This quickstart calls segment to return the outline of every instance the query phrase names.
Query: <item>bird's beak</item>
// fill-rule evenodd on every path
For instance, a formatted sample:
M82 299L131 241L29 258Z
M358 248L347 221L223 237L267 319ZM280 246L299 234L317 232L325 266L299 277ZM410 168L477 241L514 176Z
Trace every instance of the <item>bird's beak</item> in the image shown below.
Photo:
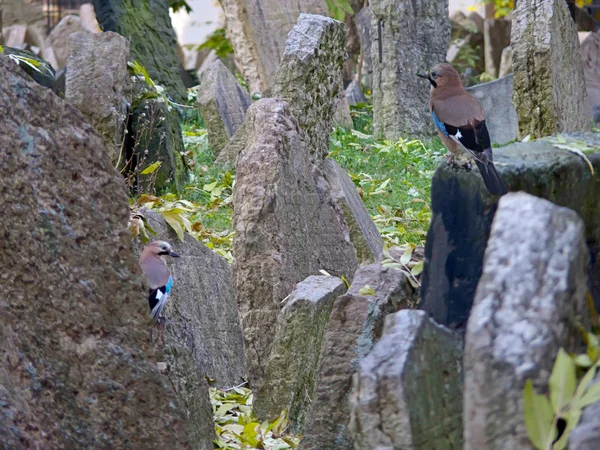
M181 256L177 253L173 251L172 251L168 254L172 257L174 257L177 258Z
M416 76L429 80L430 78L428 73L426 72L419 72L421 73L417 73Z

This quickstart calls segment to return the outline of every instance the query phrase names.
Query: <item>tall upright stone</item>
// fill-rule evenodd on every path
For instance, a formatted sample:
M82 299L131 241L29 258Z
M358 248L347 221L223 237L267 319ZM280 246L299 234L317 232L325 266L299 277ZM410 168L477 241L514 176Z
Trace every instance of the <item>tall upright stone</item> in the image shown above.
M568 131L587 131L591 129L591 121L589 116L586 91L579 51L578 36L566 2L562 0L519 0L513 15L511 37L513 51L512 56L514 76L514 87L513 100L518 114L520 138L530 134L532 139Z
M0 371L0 440L2 447L14 449L51 448L188 448L187 417L177 401L172 388L158 372L155 355L148 342L147 292L131 247L131 238L126 226L128 218L128 200L122 177L112 166L102 139L76 108L28 78L15 63L0 53L0 195L4 201L0 218L0 259L3 263L0 289L11 294L3 296L0 317L0 352L3 356Z
M289 103L292 113L308 136L308 143L311 153L319 160L324 159L329 150L329 135L343 91L342 78L342 69L346 58L345 45L345 27L343 23L327 17L318 15L301 14L296 25L291 30L285 43L285 47L271 96L282 99Z
M129 75L127 63L129 58L129 42L119 34L111 32L99 33L78 32L71 35L69 46L68 70L66 76L66 84L65 99L80 110L94 127L103 137L114 166L119 161L119 157L125 150L125 133L128 111L128 105L131 101L131 94L128 89ZM122 162L126 157L122 155Z
M483 38L484 36L484 53L485 71L497 78L499 75L503 50L511 43L511 20L490 18L484 20Z
M356 251L350 240L350 231L342 212L331 196L329 184L318 166L312 164L304 137L286 102L275 99L261 99L249 108L243 129L247 134L247 142L237 159L237 172L234 193L233 227L236 233L233 244L233 251L235 259L234 274L246 350L249 378L253 389L260 389L272 343L272 333L282 302L294 289L295 285L309 276L318 274L321 269L335 276L351 279L358 265Z
M186 98L185 88L179 74L180 64L177 53L177 40L171 23L168 0L93 0L98 22L102 30L116 32L130 40L131 58L145 67L154 82L164 87L174 102L183 103Z
M373 72L371 50L372 52L371 26L372 14L370 6L363 7L355 16L354 19L358 34L361 48L361 54L363 63L362 70L362 80L358 80L359 83L363 83L370 88L372 88Z
M245 117L246 111L252 103L252 99L238 82L235 77L218 58L201 75L201 83L198 89L198 104L200 113L207 128L209 144L216 157L243 122Z
M296 0L292 2L277 0L219 0L225 13L228 37L232 44L236 58L240 65L245 79L248 83L251 93L261 93L271 86L274 81L284 49L288 34L296 22L301 13L327 15L327 6L325 0Z
M415 76L417 72L428 70L437 64L445 61L446 52L450 43L450 23L448 15L448 0L373 0L371 4L372 18L371 27L373 75L373 88L372 93L375 134L390 139L395 139L402 135L419 136L430 135L434 133L428 108L429 84Z
M494 450L511 449L534 450L525 427L523 405L523 387L530 378L537 393L547 393L548 381L558 351L561 347L573 352L578 341L577 317L584 317L588 312L585 299L588 286L588 265L590 258L586 245L584 223L574 211L524 193L511 194L501 197L485 253L484 267L467 327L464 360L465 379L464 404L465 450Z

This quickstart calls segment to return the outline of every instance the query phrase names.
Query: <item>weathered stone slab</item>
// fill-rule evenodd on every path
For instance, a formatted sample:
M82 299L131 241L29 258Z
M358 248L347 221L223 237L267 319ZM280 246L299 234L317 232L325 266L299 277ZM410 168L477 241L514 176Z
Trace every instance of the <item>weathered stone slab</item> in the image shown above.
M460 327L465 325L482 271L482 262L498 200L488 194L476 171L454 170L443 163L434 174L432 182L432 222L427 235L421 293L422 302L420 307L430 313L437 322L450 327ZM592 261L598 261L600 242L600 214L597 199L600 194L600 184L597 176L592 176L589 167L582 159L566 150L554 147L548 138L494 149L494 158L497 169L511 191L523 191L549 200L557 204L574 210L582 217L586 226L586 239L593 256ZM600 146L600 138L595 133L576 133L563 135L569 143L574 139L582 140L590 146ZM593 295L598 305L600 298L600 264L594 262L590 277ZM587 155L594 167L596 172L600 171L600 152Z
M124 161L126 157L120 153L125 151L125 134L128 110L128 106L131 102L131 94L128 89L129 75L127 63L129 58L129 42L123 37L114 32L98 33L78 32L72 34L69 43L68 71L66 76L65 99L79 109L104 139L114 166L120 158Z
M464 361L465 379L464 402L465 450L534 449L528 437L523 418L523 389L527 379L531 379L537 393L547 393L549 378L557 352L562 347L569 351L575 351L574 344L577 340L576 317L587 313L585 298L587 290L589 253L586 247L584 223L574 211L524 193L515 193L501 197L494 220L484 260L484 268L467 328Z
M302 434L306 415L314 395L316 371L323 339L334 301L347 290L344 283L340 278L323 276L311 276L297 285L277 317L272 349L266 366L265 380L256 396L253 409L261 420L274 420L279 416L282 410L287 409L290 421L290 433Z
M505 77L486 83L476 85L465 89L470 93L479 101L485 113L486 123L492 143L502 145L517 139L518 129L518 119L515 107L512 102L513 84L513 76L512 74Z
M496 19L490 18L485 20L483 29L484 47L485 71L495 77L498 77L501 63L502 53L505 48L511 44L511 21L504 19Z
M509 45L502 50L501 59L498 78L502 78L505 77L513 72L512 61L512 46Z
M567 5L564 0L519 0L513 15L511 38L513 50L514 90L513 99L519 119L519 134L521 138L530 135L535 138L551 135L559 132L578 131L587 131L591 129L591 121L587 109L587 98L580 57L577 33Z
M235 296L232 269L227 261L187 233L183 243L179 240L175 233L162 216L155 212L143 209L141 213L157 233L156 239L167 240L181 257L171 261L170 268L175 280L171 297L163 313L169 320L165 330L187 334L192 338L193 357L195 370L214 380L214 385L221 388L228 388L242 383L246 370L245 358L243 348L243 338ZM139 241L135 249L140 253L144 246ZM176 341L169 342L172 346Z
M324 16L301 14L296 25L289 33L271 96L282 99L289 103L292 113L303 130L307 133L309 149L317 160L321 160L328 154L330 132L340 97L343 93L341 73L346 55L345 48L345 27L343 23Z
M370 88L372 88L372 77L373 73L371 49L372 48L371 29L372 14L370 6L363 7L355 16L354 20L357 30L359 38L361 50L361 54L363 58L362 75L364 76L364 80L358 80L363 83Z
M391 268L383 268L380 264L376 263L360 268L356 273L348 293L335 301L326 332L317 371L316 391L305 427L305 433L300 444L300 449L307 450L334 449L353 449L353 441L348 428L350 413L348 401L352 377L358 369L359 362L368 355L381 335L385 316L401 309L414 307L414 292L408 280L401 271Z
M459 336L433 321L422 311L403 310L386 317L382 336L373 349L359 364L359 370L354 376L350 397L351 419L349 427L353 436L356 449L392 449L415 450L427 449L444 450L463 450L462 421L462 393L463 385L462 362L462 340Z
M346 98L349 104L350 105L354 105L358 103L366 103L367 101L365 96L359 83L354 79L348 86L345 91Z
M291 293L297 283L324 270L333 275L351 279L358 265L355 249L350 240L350 232L342 213L330 194L331 188L318 167L311 164L307 145L286 102L274 99L262 99L249 107L244 128L247 133L247 144L238 156L234 201L233 224L236 233L233 244L235 282L245 341L249 378L253 389L259 390L272 343L271 333L281 306L281 301Z
M69 53L69 38L72 33L91 33L91 31L84 26L78 16L68 15L61 19L59 23L53 28L48 37L48 41L52 47L58 65L57 69L61 69L66 66Z
M596 32L592 32L588 36L581 44L580 49L584 77L590 112L593 114L594 109L600 105L600 35Z
M226 145L231 137L244 121L246 111L252 103L251 98L238 82L235 77L220 60L216 59L201 75L201 83L198 89L198 102L200 113L207 128L210 147L217 156Z
M597 402L585 408L581 417L579 424L571 432L569 439L569 444L568 448L571 450L596 450L600 444L600 402ZM600 377L597 375L592 385L600 382Z
M327 15L327 6L325 0L298 0L291 2L276 0L219 0L225 13L227 28L227 35L233 46L236 58L240 64L244 77L248 83L251 93L262 93L273 84L283 55L286 41L288 34L295 24L301 13Z
M104 31L111 31L119 33L130 41L131 59L135 60L144 66L152 80L164 88L173 101L183 103L186 99L186 94L179 72L180 64L176 47L177 43L169 14L168 0L93 0L97 18L100 28Z
M360 264L375 262L381 255L383 248L383 240L374 221L365 207L356 187L347 173L332 158L327 158L322 165L322 169L331 189L330 194L343 213L350 232L350 239L356 250L357 257Z
M371 23L373 76L373 88L372 92L374 129L376 135L395 140L401 135L418 136L430 135L434 129L429 125L430 117L428 106L430 85L414 75L421 71L430 69L444 60L450 41L450 26L447 0L417 0L409 2L404 0L372 0L371 7L373 18Z
M13 62L0 55L0 144L0 194L3 199L3 212L0 218L0 259L11 263L3 265L0 286L8 295L2 298L0 321L0 351L4 358L0 372L0 401L2 405L0 439L4 447L14 449L49 448L189 448L186 417L171 388L157 370L155 358L148 342L147 293L131 248L131 239L127 229L128 201L122 178L112 167L102 139L84 119L80 112L47 89L28 79Z

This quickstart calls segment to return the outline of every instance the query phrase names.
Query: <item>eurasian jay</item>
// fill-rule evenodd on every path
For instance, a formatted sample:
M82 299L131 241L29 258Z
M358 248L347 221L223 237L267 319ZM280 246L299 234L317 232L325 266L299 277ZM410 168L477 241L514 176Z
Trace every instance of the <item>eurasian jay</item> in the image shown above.
M488 191L493 195L503 195L507 193L507 188L494 167L490 138L485 121L483 109L475 98L464 89L459 73L449 64L443 63L433 68L429 73L420 73L416 75L427 80L431 83L430 96L430 111L439 136L450 153L449 162L454 163L454 159L460 151L467 151L474 159Z
M162 241L153 241L144 248L139 259L139 263L142 270L148 279L149 287L149 304L154 325L159 319L169 297L173 283L173 278L162 256L180 257L177 253L173 251L172 247L169 243Z

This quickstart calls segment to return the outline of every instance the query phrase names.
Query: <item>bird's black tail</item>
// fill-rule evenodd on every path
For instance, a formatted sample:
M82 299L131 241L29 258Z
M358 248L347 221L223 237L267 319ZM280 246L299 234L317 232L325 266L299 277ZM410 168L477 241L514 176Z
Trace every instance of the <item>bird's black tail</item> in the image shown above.
M500 196L506 194L508 191L506 186L502 179L498 173L492 161L488 161L484 163L476 159L476 163L480 172L484 182L490 194Z

